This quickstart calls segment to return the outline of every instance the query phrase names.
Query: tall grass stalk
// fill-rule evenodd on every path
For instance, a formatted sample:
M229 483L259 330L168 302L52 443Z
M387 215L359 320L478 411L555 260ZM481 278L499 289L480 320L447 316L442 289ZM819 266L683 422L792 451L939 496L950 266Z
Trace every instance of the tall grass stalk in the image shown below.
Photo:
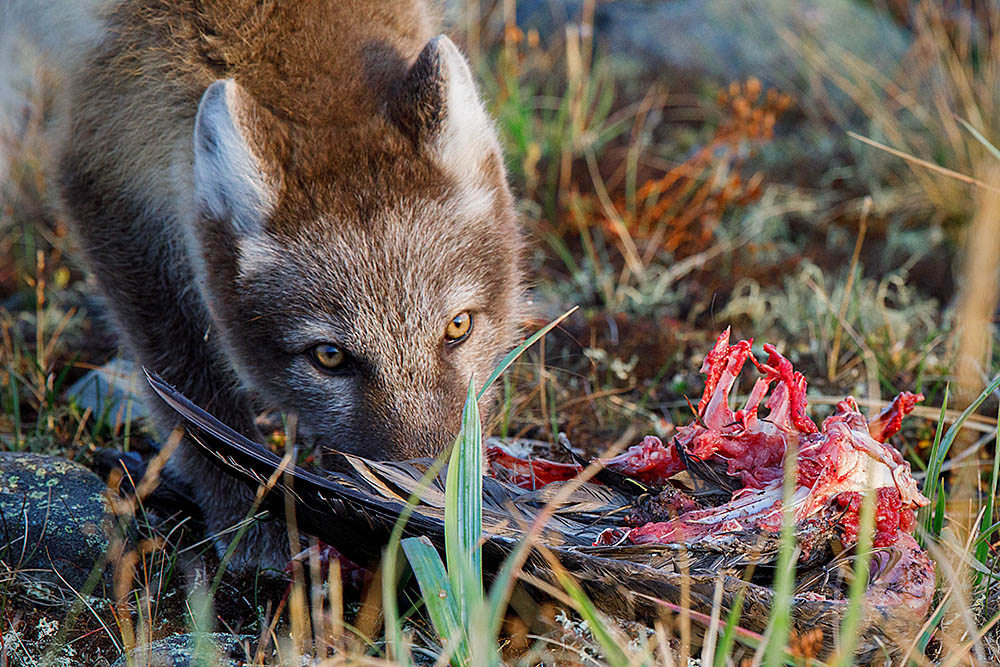
M714 665L725 665L728 657L731 653L736 640L738 625L745 599L745 590L741 589L737 595L730 610L723 632L721 640L716 649L714 660Z
M994 443L994 449L990 481L989 491L985 499L985 503L979 527L979 533L975 547L976 560L984 567L989 569L992 575L992 562L988 537L984 539L984 535L989 536L995 529L994 519L995 513L995 506L998 483L1000 479L1000 427L998 427ZM980 571L975 574L976 580L976 585L982 595L989 593L983 583L989 584ZM1000 407L998 407L998 424L1000 424Z
M858 534L855 549L856 556L848 593L848 605L840 629L838 649L831 663L834 667L850 667L854 662L854 652L857 645L858 634L865 613L864 606L865 594L868 587L875 525L875 508L876 492L869 473L866 492L863 496L860 511Z
M444 457L439 457L424 475L396 524L383 558L383 606L385 610L387 642L391 657L397 661L409 659L403 641L402 621L396 599L396 585L399 579L398 554L401 547L416 578L431 620L449 658L455 664L498 664L497 641L500 625L493 622L506 608L506 597L485 599L480 541L482 533L482 429L478 404L491 384L526 350L576 310L575 307L536 332L503 359L478 392L470 379L460 432L450 454L446 484L445 525L445 550L446 568L439 555L427 542L415 538L401 539L406 523L419 500L420 490L426 488L443 467Z
M471 609L481 605L484 598L480 541L482 533L482 516L483 468L481 423L474 383L470 381L463 413L460 435L451 453L446 484L445 527L445 546L449 578L458 604L458 620L465 628L469 625Z
M774 592L767 634L767 643L764 649L764 664L770 667L779 667L785 663L785 653L791 627L792 599L795 583L795 568L799 550L796 545L795 528L795 511L793 498L797 485L797 458L798 448L796 442L795 446L787 447L785 452L782 505L782 520L779 551L774 582Z
M942 417L939 423L929 459L927 472L922 491L931 503L922 510L923 516L922 522L927 532L936 538L940 535L940 527L944 517L941 512L944 503L939 503L939 490L942 486L941 468L964 423L994 391L1000 388L1000 376L996 376L979 395L961 414L945 433L941 435L944 414L947 404L948 391L946 390L942 411Z

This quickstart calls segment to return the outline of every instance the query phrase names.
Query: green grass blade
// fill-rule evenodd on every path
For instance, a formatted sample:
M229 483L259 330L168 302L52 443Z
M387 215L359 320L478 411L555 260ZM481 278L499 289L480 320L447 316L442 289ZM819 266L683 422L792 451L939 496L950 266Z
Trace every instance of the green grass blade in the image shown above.
M385 632L386 649L391 659L397 664L410 664L409 655L404 650L403 636L397 596L397 588L400 574L398 558L404 529L421 496L445 464L445 455L443 451L424 474L407 500L407 504L398 518L383 553L381 564L382 571L381 582Z
M786 450L784 471L781 536L769 624L770 628L764 654L764 664L770 667L778 667L784 664L789 634L791 627L792 597L794 588L797 553L795 534L795 520L792 499L796 487L797 473L796 451Z
M495 586L488 605L484 608L480 548L482 493L482 434L477 401L485 391L524 351L577 309L573 308L534 334L504 357L477 395L471 382L463 414L462 431L451 454L449 471L466 471L455 475L449 473L446 483L446 556L449 580L456 603L464 605L465 616L459 611L457 618L464 627L471 618L482 618L485 609L489 621L483 635L495 639L498 635L506 603L504 592L515 574L512 558L505 562L499 578L505 583L499 587ZM408 505L397 520L384 553L382 564L382 591L387 649L396 662L404 659L402 628L396 593L399 576L398 554L400 550L404 528L419 500L421 493L443 467L445 459L443 453L427 471L408 500ZM470 557L464 560L456 556L461 550L454 545L466 544ZM494 653L475 656L492 664L499 658ZM470 605L468 595L473 596Z
M947 431L941 439L939 443L935 443L928 466L928 473L924 485L924 494L929 489L935 492L938 485L941 468L948 455L949 451L964 423L979 407L1000 385L1000 376L994 378L975 400L964 410L956 421ZM928 496L932 502L930 506L934 505L935 498ZM939 422L939 432L942 424Z
M423 601L435 629L445 646L453 642L457 642L457 647L452 662L456 664L468 663L468 642L462 626L459 621L459 602L456 598L447 572L439 554L427 537L402 539L401 546L418 583Z
M939 459L939 453L943 440L945 419L949 400L950 382L945 387L941 409L931 450L929 454L927 468L922 490L923 494L932 502L920 511L922 516L922 523L926 532L932 534L931 530L934 514L934 506L935 494L939 485L940 469L935 467L934 462Z
M480 540L482 535L482 473L483 467L481 425L474 384L470 381L467 398L463 412L461 431L451 454L446 484L445 525L445 547L448 572L459 606L459 621L466 627L471 619L471 611L481 605L484 597L483 587Z
M944 480L939 480L939 487L936 496L936 500L934 506L934 512L931 523L931 533L935 538L941 535L943 528L946 506L946 494L944 486Z
M998 428L995 437L994 454L990 482L990 490L986 498L982 516L980 520L979 533L979 538L993 531L994 506L1000 474L1000 428ZM990 543L984 539L978 539L975 548L975 559L984 566L989 567L991 562L990 555ZM982 584L982 575L977 573L976 578L977 587ZM1000 409L998 409L998 424L1000 424Z
M477 398L481 399L487 390L496 380L523 352L576 311L579 307L575 306L536 332L504 357L500 363L487 379L480 390L478 394Z
M927 471L922 490L924 494L932 502L922 510L922 522L926 533L935 538L940 535L944 520L943 480L941 478L941 468L948 455L949 451L964 423L978 408L1000 385L1000 376L997 376L963 412L951 427L942 435L943 426L950 389L946 386L941 412L932 449L929 457ZM924 536L919 541L922 546Z
M741 589L737 596L729 613L720 643L716 651L714 665L726 665L726 659L730 656L734 644L736 640L736 631L741 614L745 598L745 590Z
M869 478L868 491L863 497L859 520L858 541L856 547L857 555L849 588L848 605L841 626L839 637L840 645L832 663L837 667L850 667L855 661L854 651L857 645L859 627L861 622L865 597L869 582L870 565L875 524L875 492Z
M989 539L1000 530L1000 522L996 522L984 529L981 529L974 542L973 541L973 546L977 548L980 544L985 543L989 544Z
M921 656L925 654L928 645L933 637L936 630L943 620L947 607L946 605L942 604L935 613L927 627L921 634L915 646L914 653ZM910 661L909 665L914 665L914 661Z
M576 581L561 568L557 568L554 573L560 585L573 601L575 609L587 623L592 634L601 646L606 663L612 667L629 667L630 661L614 636L608 631L609 623L600 613Z

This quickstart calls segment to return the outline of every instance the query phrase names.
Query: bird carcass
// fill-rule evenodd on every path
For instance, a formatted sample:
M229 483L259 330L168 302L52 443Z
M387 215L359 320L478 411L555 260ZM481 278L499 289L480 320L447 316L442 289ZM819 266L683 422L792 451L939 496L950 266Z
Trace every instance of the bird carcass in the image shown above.
M698 556L712 568L772 565L778 553L786 496L794 525L800 577L794 601L824 602L834 606L846 603L846 581L858 539L860 513L864 496L873 497L875 517L871 574L866 599L871 611L904 623L924 620L931 604L935 582L934 565L912 536L916 510L927 504L900 453L888 441L922 396L903 392L871 422L861 413L854 398L844 398L818 427L807 414L806 379L771 345L763 346L768 358L763 363L752 355L750 340L730 344L727 329L704 360L705 387L692 423L678 428L668 446L651 435L621 455L600 461L606 468L635 478L651 489L634 502L621 525L603 530L594 546L610 548L645 545L671 546ZM525 486L574 476L580 465L519 459L497 445L487 452L494 474ZM734 411L730 395L748 360L759 373L744 403ZM712 503L692 491L691 486L714 489L723 502ZM793 482L790 493L782 487L786 473Z

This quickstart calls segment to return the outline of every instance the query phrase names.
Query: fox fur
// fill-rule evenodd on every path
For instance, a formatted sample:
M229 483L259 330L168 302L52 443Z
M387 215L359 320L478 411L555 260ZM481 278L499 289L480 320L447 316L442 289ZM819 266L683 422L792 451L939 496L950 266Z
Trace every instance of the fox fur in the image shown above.
M420 0L249 1L245 0L0 0L0 39L32 42L54 70L53 177L84 259L102 291L129 354L231 426L253 437L259 410L280 410L297 415L298 441L377 458L404 458L436 454L455 437L470 377L479 386L516 339L523 312L522 241L496 135L464 57L447 37L438 35L434 13ZM195 488L210 531L219 532L246 516L251 496L185 443L171 463ZM233 563L237 569L280 563L288 541L279 528L265 523L252 528ZM308 357L317 344L332 344L347 354L348 363L335 371L320 370ZM458 344L444 340L445 327L458 313L471 313L472 331ZM151 398L161 429L171 429L177 420Z

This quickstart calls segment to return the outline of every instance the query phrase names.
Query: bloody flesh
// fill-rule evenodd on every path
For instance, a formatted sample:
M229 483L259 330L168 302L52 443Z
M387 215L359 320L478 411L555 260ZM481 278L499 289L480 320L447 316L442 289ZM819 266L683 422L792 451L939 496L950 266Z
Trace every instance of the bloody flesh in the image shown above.
M633 446L618 456L599 460L603 466L646 484L661 486L665 481L685 468L675 449L662 443L656 436L647 436L638 444ZM577 464L555 462L540 458L520 458L500 445L486 447L486 457L492 475L526 489L536 489L553 482L573 479L583 468Z
M783 479L789 455L794 457L795 483L790 499L800 563L807 567L832 553L828 545L835 539L845 549L857 543L864 494L873 494L875 520L870 580L866 592L867 603L884 614L912 620L917 628L927 614L935 589L934 565L912 537L916 510L930 502L920 492L902 455L887 440L899 431L903 419L923 396L902 392L876 417L869 422L852 398L844 398L818 427L807 415L806 380L772 345L765 345L766 363L754 358L750 340L730 344L728 329L718 339L701 366L707 380L694 422L678 428L668 446L650 435L621 455L600 462L659 491L636 499L620 526L603 530L595 545L675 545L709 554L725 554L726 563L748 563L779 541L784 505ZM500 464L530 489L548 479L569 479L581 469L578 465L519 459L500 448L491 448L490 460L496 472ZM725 495L735 488L727 502L707 507L674 487L669 479L685 468L692 481L715 482ZM730 395L748 359L759 373L745 402L734 410L730 405ZM795 593L794 600L836 603L844 601L844 591L824 584Z
M766 362L756 360L746 339L730 345L728 329L718 339L701 366L707 380L694 422L679 428L669 447L650 435L618 457L601 460L601 464L656 488L667 486L669 478L684 469L684 458L717 464L741 486L727 503L710 508L690 507L658 517L643 512L648 522L611 531L598 541L602 543L696 542L739 531L779 531L781 522L782 488L786 452L796 452L796 487L792 496L796 524L836 520L840 540L847 546L856 542L862 495L870 489L875 492L876 546L890 546L902 535L913 531L914 511L928 502L918 489L906 461L886 440L899 430L902 419L923 396L903 392L877 417L869 423L852 398L845 398L819 428L807 415L806 380L775 347L765 344ZM551 481L570 479L581 469L577 464L559 464L538 459L524 461L495 446L487 452L492 468L529 489ZM743 405L733 411L729 397L748 359L760 373Z
M487 464L492 476L520 487L533 490L554 482L574 479L583 468L576 464L555 462L539 458L520 457L500 446L490 446L485 449Z
M926 503L900 454L884 441L898 430L902 419L923 396L908 393L898 396L884 412L870 424L850 397L837 404L835 412L818 427L806 414L806 380L773 346L765 345L766 364L751 356L749 340L730 345L728 330L721 335L701 368L708 378L699 406L699 419L678 429L674 444L692 458L723 463L729 475L739 478L744 488L736 492L729 504L680 516L656 526L639 526L627 537L627 541L669 541L698 539L702 534L748 530L776 531L780 528L781 488L786 451L796 451L797 486L793 496L796 523L842 510L841 539L847 545L855 543L861 495L870 488L876 490L877 546L893 544L899 535L913 530L913 511ZM728 397L748 358L761 373L742 407L733 411ZM762 401L768 413L763 417L759 414Z

